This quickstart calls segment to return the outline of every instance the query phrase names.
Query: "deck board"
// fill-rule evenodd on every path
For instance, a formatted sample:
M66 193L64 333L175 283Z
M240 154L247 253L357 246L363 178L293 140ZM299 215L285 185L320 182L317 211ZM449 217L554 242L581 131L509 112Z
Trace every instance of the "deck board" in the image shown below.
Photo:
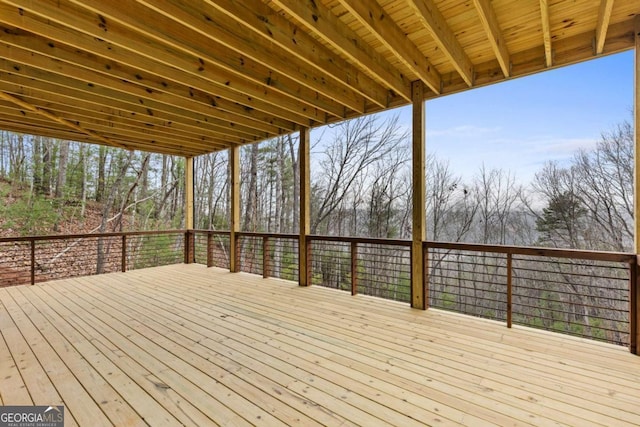
M300 288L293 283L196 265L179 265L0 289L0 401L4 404L65 404L68 425L195 425L395 425L400 426L423 425L640 425L640 359L621 347L522 327L507 328L504 324L435 310L417 311L403 304L316 287Z

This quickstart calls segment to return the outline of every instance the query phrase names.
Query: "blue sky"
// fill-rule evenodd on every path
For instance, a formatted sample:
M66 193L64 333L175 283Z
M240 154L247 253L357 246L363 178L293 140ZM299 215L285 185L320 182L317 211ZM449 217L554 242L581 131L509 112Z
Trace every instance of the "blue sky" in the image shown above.
M529 182L547 160L567 161L578 148L590 148L599 140L602 133L611 130L620 122L632 119L633 97L633 52L629 51L550 71L428 101L426 105L426 141L427 151L449 160L452 171L468 180L484 164L488 167L509 170L524 184ZM410 127L411 113L409 107L396 110L405 126Z

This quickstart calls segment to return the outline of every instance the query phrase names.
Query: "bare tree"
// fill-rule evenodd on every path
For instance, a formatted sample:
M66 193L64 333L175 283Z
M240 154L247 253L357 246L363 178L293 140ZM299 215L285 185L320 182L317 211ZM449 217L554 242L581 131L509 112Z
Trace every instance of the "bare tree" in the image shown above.
M316 233L322 224L328 232L328 219L344 206L359 176L366 175L370 166L394 152L400 144L407 141L407 132L403 132L399 126L397 117L382 121L373 114L341 123L334 128L335 133L332 141L326 144L320 154L322 158L319 162L320 170L314 174L315 178L313 185L314 198L312 208L311 232Z

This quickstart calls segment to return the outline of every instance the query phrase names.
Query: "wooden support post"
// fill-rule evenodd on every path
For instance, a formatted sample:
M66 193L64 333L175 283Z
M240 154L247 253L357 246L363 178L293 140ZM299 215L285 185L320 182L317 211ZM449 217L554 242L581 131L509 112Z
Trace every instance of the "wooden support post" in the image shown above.
M300 129L299 148L300 196L299 205L299 220L300 224L299 231L299 286L308 286L311 284L310 247L307 237L310 233L310 132L308 128L304 128Z
M186 157L185 160L185 229L190 230L194 228L194 157Z
M635 17L635 51L634 84L634 127L635 131L634 148L634 216L635 246L635 253L640 255L640 147L640 16ZM630 325L632 326L631 335L631 352L640 355L640 287L638 283L638 260L630 266L632 267L630 289L631 294L630 303Z
M358 255L357 246L357 242L353 241L351 244L351 291L352 295L357 295L357 284L358 274L357 267L358 267L357 263Z
M412 167L413 171L412 178L413 191L412 200L413 207L412 224L411 269L411 307L421 309L426 309L427 305L425 293L423 243L426 237L425 232L426 227L425 214L425 154L424 105L424 89L422 81L414 81L412 85L412 98L413 102L412 117Z
M240 230L240 156L239 147L235 146L230 148L229 157L230 193L230 235L229 258L229 267L231 272L239 272L238 257L239 248L237 234Z

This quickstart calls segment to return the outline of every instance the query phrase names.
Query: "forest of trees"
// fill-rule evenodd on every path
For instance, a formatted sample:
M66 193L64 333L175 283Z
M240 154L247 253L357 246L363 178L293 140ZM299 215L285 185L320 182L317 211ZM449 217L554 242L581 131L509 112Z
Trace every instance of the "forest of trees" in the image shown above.
M615 130L604 133L593 149L576 151L570 163L547 162L530 184L519 182L512 170L487 168L480 164L472 178L465 180L451 169L447 160L427 155L426 184L427 235L429 240L501 244L531 245L600 250L631 251L633 239L633 128L625 120ZM99 209L102 220L97 231L180 228L183 224L184 178L184 158L125 150L4 132L0 133L0 179L4 183L1 196L7 197L13 188L24 189L29 196L13 215L5 212L3 229L11 228L15 234L56 233L61 210L82 219L87 205ZM312 132L311 234L319 234L407 239L411 237L411 166L410 135L403 131L396 118L384 119L378 116L367 116ZM297 202L299 191L297 135L287 135L241 148L241 230L296 234L298 229ZM219 152L195 158L196 228L228 230L228 152ZM17 229L13 223L24 215L23 225Z
M512 170L487 168L481 164L471 178L462 178L445 159L428 154L426 170L427 240L617 251L633 251L633 128L626 120L610 131L604 132L594 148L577 150L569 162L547 162L529 183L520 182ZM53 234L66 231L61 225L71 219L82 225L90 210L97 219L76 232L171 229L184 227L184 158L137 152L0 131L0 197L7 201L0 206L0 229L3 235ZM311 234L411 239L411 138L396 118L371 115L312 131L311 155ZM608 281L592 278L609 275L597 264L558 263L535 267L535 260L521 260L519 283L523 291L520 302L524 308L529 300L544 301L546 306L523 310L519 321L556 330L558 321L566 331L623 342L617 330L624 329L624 312L617 305L612 319L604 319L596 299L620 300L624 306L624 292L615 286L628 274L623 271ZM286 135L241 148L241 231L291 233L298 232L299 158L297 135ZM504 262L485 255L434 251L430 265L431 299L442 307L493 318L504 318L504 301L486 296L504 292L496 287L504 270ZM229 226L228 152L217 152L195 158L195 228L225 231ZM373 293L406 300L408 296L407 251L375 248L361 274L373 277L388 266L397 266L395 276ZM350 274L338 260L347 260L346 249L331 249L323 254L329 262L314 268L314 282L346 289ZM536 277L527 277L527 271L542 270ZM585 276L590 283L575 283ZM288 258L293 271L294 257Z

